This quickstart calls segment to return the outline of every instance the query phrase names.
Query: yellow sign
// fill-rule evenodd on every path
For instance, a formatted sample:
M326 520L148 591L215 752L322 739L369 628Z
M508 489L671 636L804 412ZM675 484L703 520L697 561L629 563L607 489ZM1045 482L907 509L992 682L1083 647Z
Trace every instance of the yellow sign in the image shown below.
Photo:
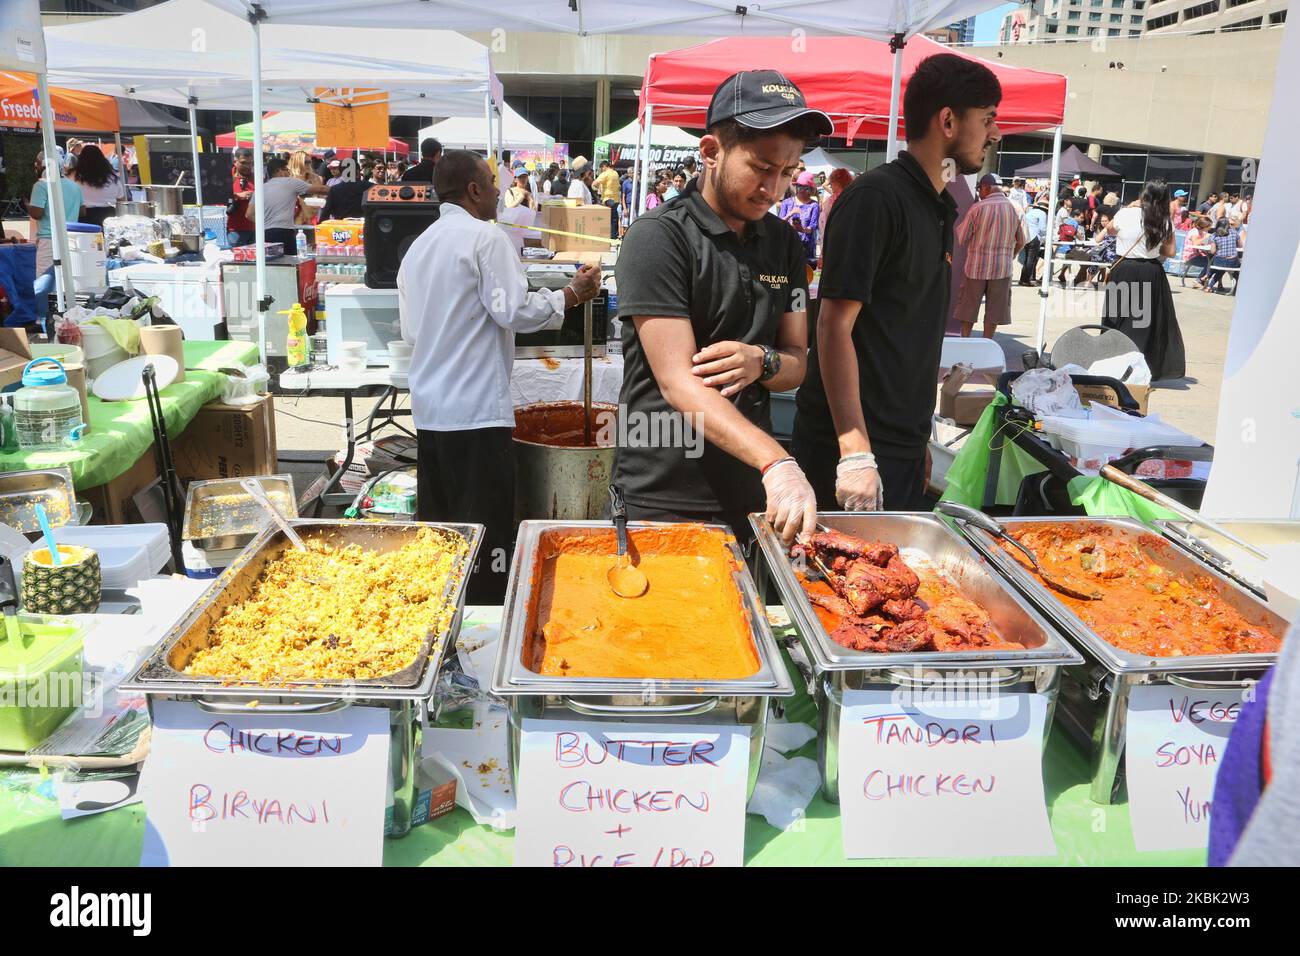
M316 131L315 141L318 147L384 149L389 143L388 93L378 90L342 88L316 88L316 96L319 102L315 105Z

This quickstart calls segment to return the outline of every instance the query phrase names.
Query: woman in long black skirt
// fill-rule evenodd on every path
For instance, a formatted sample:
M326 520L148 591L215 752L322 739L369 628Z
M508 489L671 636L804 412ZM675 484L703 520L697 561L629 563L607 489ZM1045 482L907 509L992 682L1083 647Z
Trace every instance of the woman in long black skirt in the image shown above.
M1175 240L1170 211L1170 193L1165 181L1155 180L1146 184L1138 201L1116 213L1107 231L1116 237L1116 252L1122 259L1111 271L1103 291L1102 324L1125 333L1145 356L1153 381L1183 377L1185 373L1185 350L1168 281L1161 260L1175 253Z

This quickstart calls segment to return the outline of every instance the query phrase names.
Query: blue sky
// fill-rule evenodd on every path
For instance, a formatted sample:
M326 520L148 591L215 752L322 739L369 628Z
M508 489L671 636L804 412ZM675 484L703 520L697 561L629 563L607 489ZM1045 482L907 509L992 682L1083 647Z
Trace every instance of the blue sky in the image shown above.
M1002 19L1008 11L1012 10L1018 5L1014 3L1006 3L976 16L975 41L979 43L992 42L997 41L997 35Z

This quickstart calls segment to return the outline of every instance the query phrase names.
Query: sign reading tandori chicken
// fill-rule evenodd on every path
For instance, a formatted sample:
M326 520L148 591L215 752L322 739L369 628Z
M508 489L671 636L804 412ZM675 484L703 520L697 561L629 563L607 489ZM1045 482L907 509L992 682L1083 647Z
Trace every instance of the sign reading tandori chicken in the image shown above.
M1005 693L973 671L936 680L931 672L913 688L844 692L839 751L839 792L844 852L849 858L955 858L1053 855L1056 851L1046 809L1041 767L1047 700L1042 694Z

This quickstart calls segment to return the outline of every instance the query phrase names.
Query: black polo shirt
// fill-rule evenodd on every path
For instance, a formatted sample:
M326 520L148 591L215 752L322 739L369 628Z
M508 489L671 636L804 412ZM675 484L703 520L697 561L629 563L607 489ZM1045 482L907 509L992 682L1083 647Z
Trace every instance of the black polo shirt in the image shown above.
M949 308L949 287L956 203L947 192L936 192L927 174L905 150L898 159L858 177L837 197L827 221L819 294L820 298L856 300L864 304L851 333L859 369L859 389L864 417L873 452L887 457L912 458L924 456L936 397L936 378ZM815 442L833 445L838 441L820 373L815 331L810 337L809 369L797 397L796 434Z
M682 421L663 396L648 363L633 321L633 316L684 317L690 321L698 348L723 340L775 346L781 317L787 312L806 308L806 275L803 251L796 233L772 214L749 225L743 238L737 236L706 203L694 178L680 195L635 220L623 241L616 268L623 341L624 371L620 400L624 416L613 474L630 504L681 512L728 512L762 510L765 499L758 471L699 437L689 444L703 452L694 458L690 447L663 447L667 422L680 429ZM756 381L730 400L748 420L771 432L769 390Z
M432 183L436 164L432 159L421 159L419 162L409 167L401 176L401 182L411 182Z

